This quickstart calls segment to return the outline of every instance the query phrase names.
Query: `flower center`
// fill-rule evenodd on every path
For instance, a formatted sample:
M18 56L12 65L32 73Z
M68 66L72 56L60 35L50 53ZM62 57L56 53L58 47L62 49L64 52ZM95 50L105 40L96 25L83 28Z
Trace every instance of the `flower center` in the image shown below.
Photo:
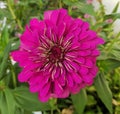
M62 59L62 50L60 46L54 46L50 49L49 54L49 60L53 62L60 61L58 60Z

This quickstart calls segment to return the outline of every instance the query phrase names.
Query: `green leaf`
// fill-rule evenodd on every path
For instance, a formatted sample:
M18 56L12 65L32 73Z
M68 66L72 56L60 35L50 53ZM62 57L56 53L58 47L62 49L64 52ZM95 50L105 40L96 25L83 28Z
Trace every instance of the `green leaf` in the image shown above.
M31 111L26 111L25 109L24 114L33 114L33 112Z
M95 79L95 80L94 84L99 97L100 97L101 101L105 104L106 108L108 109L111 114L113 113L112 102L112 94L110 90L106 80L104 76L101 74L99 74Z
M114 13L107 15L103 18L105 18L106 21L106 19L110 19L110 18L114 20L119 19L120 19L120 13Z
M89 14L94 16L95 14L94 7L91 5L84 5L80 10L84 13Z
M20 41L18 40L16 41L15 41L13 46L11 47L11 51L17 50L18 49L20 45Z
M5 71L7 67L7 63L9 55L9 54L11 47L11 40L7 45L4 51L4 59L3 57L2 62L0 66L0 80L3 79Z
M74 106L77 113L78 114L83 114L85 107L85 106L87 103L87 98L86 91L82 89L80 92L80 93L73 95L71 95L71 96L73 103Z
M0 63L1 61L2 56L3 58L3 51L8 43L9 39L9 35L7 26L5 26L2 31L0 35Z
M15 104L13 96L10 90L8 89L4 89L4 91L1 91L0 94L0 104L1 114L16 114L14 113L15 109Z
M119 1L114 8L112 12L112 13L116 13L119 7L119 3L120 5Z
M77 0L63 0L63 3L69 6L70 6L76 3L77 2L79 1Z
M7 114L8 113L8 109L6 108L7 106L5 97L3 91L0 91L0 106L1 114Z
M109 55L112 56L110 57L116 60L120 61L120 51L116 49L114 49L112 50L111 51Z
M78 8L81 12L86 14L93 15L94 17L95 13L94 8L92 5L83 4L79 3L76 3L75 6L78 7Z
M41 111L48 110L51 108L48 102L47 103L43 103L38 100L38 95L36 94L30 93L28 88L26 87L18 87L20 88L16 88L13 92L14 96L19 107L20 107L26 110L30 111L34 111L41 110Z
M120 61L112 59L108 59L108 60L99 61L98 64L102 69L103 67L103 70L107 73L110 71L114 70L115 68L120 67Z
M8 28L9 27L5 26L2 31L1 37L0 40L0 44L4 47L5 47L9 40L9 37Z
M10 89L6 88L5 91L4 89L5 95L7 107L6 107L8 110L7 114L14 114L15 112L15 101L12 93Z

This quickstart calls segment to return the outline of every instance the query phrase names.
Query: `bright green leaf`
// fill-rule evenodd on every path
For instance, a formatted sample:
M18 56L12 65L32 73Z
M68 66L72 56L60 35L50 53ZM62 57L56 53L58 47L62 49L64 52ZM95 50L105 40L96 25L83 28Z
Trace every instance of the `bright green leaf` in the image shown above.
M112 94L109 87L105 78L102 74L99 74L96 78L94 84L99 97L100 97L101 101L105 104L106 108L108 109L111 114L113 113L112 102Z
M78 114L83 114L85 107L85 106L87 103L87 98L86 91L82 89L80 92L80 93L73 95L71 95L71 96L73 103L74 106L77 113Z

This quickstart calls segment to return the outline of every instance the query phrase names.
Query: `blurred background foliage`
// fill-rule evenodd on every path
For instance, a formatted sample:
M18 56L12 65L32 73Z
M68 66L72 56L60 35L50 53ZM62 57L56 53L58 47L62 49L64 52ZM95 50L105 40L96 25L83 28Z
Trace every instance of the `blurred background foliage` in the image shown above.
M120 3L117 3L110 15L105 13L105 8L101 0L96 0L99 4L99 8L96 12L92 3L89 3L90 0L1 0L0 4L4 4L4 7L0 7L0 114L32 114L33 111L42 111L43 114L61 114L59 113L66 114L120 114L120 32L114 33L113 29L113 25L116 20L120 18L120 13L117 13L118 8ZM43 13L47 10L62 8L68 9L69 14L75 18L81 18L84 20L89 22L91 26L91 29L96 31L100 37L105 38L105 44L99 47L101 51L101 55L98 57L97 64L99 68L99 72L96 78L93 86L85 88L75 95L71 95L69 98L63 99L52 99L46 103L42 103L38 101L37 94L33 94L29 92L28 85L25 83L20 84L17 80L17 75L21 70L16 62L14 63L10 55L11 51L18 49L19 45L19 38L20 34L24 31L25 25L29 23L29 20L35 17L39 19L43 19Z

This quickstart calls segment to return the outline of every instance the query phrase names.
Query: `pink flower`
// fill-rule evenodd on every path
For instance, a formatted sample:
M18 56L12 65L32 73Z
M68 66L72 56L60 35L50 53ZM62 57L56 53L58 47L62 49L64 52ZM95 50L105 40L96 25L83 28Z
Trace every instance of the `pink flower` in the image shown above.
M14 0L14 2L16 5L19 1L20 0Z
M100 53L97 48L98 43L99 44L103 44L104 42L102 39L97 36L96 32L93 31L89 29L89 23L85 22L80 19L75 19L68 15L67 11L64 9L57 9L59 10L47 11L44 14L44 20L39 20L35 18L30 21L30 25L28 26L27 24L25 31L22 35L20 39L20 49L13 52L12 51L12 56L19 64L23 69L21 73L19 74L18 78L20 82L28 82L30 86L30 91L33 92L38 92L39 94L39 99L44 102L47 101L50 97L59 98L64 98L68 97L70 93L74 94L77 93L83 88L92 84L95 77L97 73L98 69L96 65L96 58Z
M89 18L92 16L88 14L84 14L84 18L88 19Z
M109 18L111 19L107 19L106 22L106 23L111 24L113 21L113 19Z
M88 4L92 4L93 0L86 0L87 5Z
M16 32L15 35L16 37L20 38L21 37L21 33Z

